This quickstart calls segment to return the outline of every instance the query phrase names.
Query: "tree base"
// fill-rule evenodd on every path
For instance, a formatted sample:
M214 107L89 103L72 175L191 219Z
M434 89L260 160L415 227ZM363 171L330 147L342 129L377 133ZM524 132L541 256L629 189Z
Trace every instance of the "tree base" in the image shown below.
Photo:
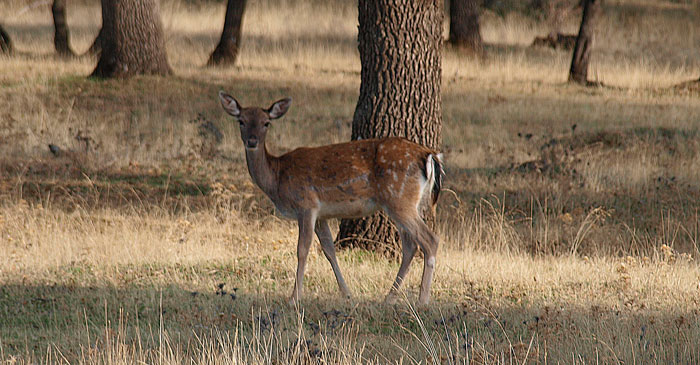
M89 77L104 78L127 78L136 75L151 75L168 76L173 74L172 69L167 64L163 65L149 65L151 66L146 68L140 67L131 67L124 63L119 63L112 59L101 54L101 56L95 69Z
M207 63L208 66L225 66L234 65L237 58L238 51L236 46L228 45L223 45L219 44L210 57Z
M164 39L157 0L102 0L102 15L103 21L102 30L98 36L102 50L96 67L91 76L101 78L126 78L137 75L171 75L172 71L167 61Z
M577 84L581 86L590 87L605 87L608 85L606 85L602 82L598 81L580 80L575 79L570 77L568 81L571 83L573 83Z
M336 239L336 245L343 249L354 248L359 248L377 253L389 258L397 260L401 255L401 247L400 238L397 230L391 221L384 213L376 213L370 216L358 219L345 219L341 220L338 235Z

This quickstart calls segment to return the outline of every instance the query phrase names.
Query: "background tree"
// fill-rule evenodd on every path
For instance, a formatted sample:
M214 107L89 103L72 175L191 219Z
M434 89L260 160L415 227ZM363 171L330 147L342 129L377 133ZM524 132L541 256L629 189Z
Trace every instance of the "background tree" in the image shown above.
M127 77L139 74L154 74L165 75L173 73L167 61L162 25L157 0L102 0L102 19L103 37L101 43L102 49L98 63L92 75L99 77Z
M483 55L484 50L482 37L480 33L479 12L479 0L451 0L449 11L450 20L449 35L449 43L458 48L469 53L479 56Z
M66 18L66 0L53 0L52 11L55 31L54 36L54 43L56 51L60 56L66 57L70 57L74 56L74 52L71 49L69 42L69 33Z
M584 5L582 19L574 50L569 76L569 81L578 83L584 85L590 84L587 77L591 51L593 47L595 28L596 22L601 12L601 0L584 0Z
M441 143L442 116L441 111L441 62L443 7L442 0L415 1L411 0L359 0L359 16L358 45L361 61L361 78L360 95L353 118L352 140L394 136L400 136L437 150ZM384 213L362 219L341 221L337 241L341 247L359 247L396 256L398 249L398 233ZM427 217L430 222L435 217Z
M225 64L232 65L235 63L240 45L240 41L243 16L246 4L246 0L228 0L225 18L225 22L220 40L217 46L209 58L208 65L214 65Z
M13 48L11 40L8 33L5 30L2 25L1 23L0 25L0 53L9 54L13 53Z

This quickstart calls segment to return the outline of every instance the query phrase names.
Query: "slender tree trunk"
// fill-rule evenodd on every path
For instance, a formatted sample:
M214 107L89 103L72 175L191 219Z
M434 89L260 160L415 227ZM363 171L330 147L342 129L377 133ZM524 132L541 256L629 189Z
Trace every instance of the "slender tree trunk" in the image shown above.
M400 136L437 150L441 143L441 61L443 5L441 0L416 1L412 0L359 0L359 20L358 45L361 61L361 79L360 94L352 125L352 140L395 136ZM341 221L337 241L341 247L360 247L396 257L399 250L399 238L396 230L383 213L362 219Z
M139 74L150 74L167 75L172 73L166 57L164 38L157 0L102 0L103 33L102 50L98 63L92 75L98 77L128 77Z
M601 0L585 0L581 24L579 32L574 49L569 76L569 81L585 85L589 84L587 77L591 51L593 47L595 28L596 23L601 11Z
M1 23L0 25L0 53L9 54L13 53L13 46L10 38L8 33L5 30L2 25Z
M232 65L235 63L240 45L241 32L243 16L246 4L246 0L228 0L225 18L225 22L220 40L217 46L211 55L208 62L209 65Z
M52 11L55 31L54 38L55 51L61 56L66 57L70 57L74 56L74 53L71 49L69 41L69 33L66 18L66 0L53 0Z
M479 7L478 0L450 0L450 22L449 43L458 48L466 52L479 56L483 55L484 50L482 37L480 33L479 12Z

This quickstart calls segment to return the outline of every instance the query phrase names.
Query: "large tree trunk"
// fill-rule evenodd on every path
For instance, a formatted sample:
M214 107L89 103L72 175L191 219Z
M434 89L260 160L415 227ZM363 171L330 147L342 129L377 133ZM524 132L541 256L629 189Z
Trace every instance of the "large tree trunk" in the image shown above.
M8 33L7 33L0 23L0 53L9 54L13 53L13 48L11 40Z
M359 0L359 18L358 45L361 61L361 80L360 95L353 119L352 140L395 136L400 136L437 150L441 143L441 56L443 9L441 0L420 1L408 0ZM359 247L394 256L399 252L399 238L396 230L381 213L367 218L356 220L341 220L337 242L342 247Z
M569 81L585 85L589 84L587 77L591 51L593 47L595 29L595 25L601 11L601 0L583 0L585 1L581 23L578 36L576 40L569 76Z
M210 65L232 65L235 63L240 45L240 41L243 15L245 10L246 0L228 0L224 25L220 41L210 57L208 63Z
M72 57L74 54L70 47L69 40L69 33L66 18L66 0L53 0L52 13L54 21L55 34L54 35L54 43L56 51L60 56L67 57Z
M450 0L450 23L449 42L454 46L468 53L479 56L483 55L484 50L483 45L483 41L480 33L479 14L479 9L478 0Z
M98 63L92 75L98 77L128 77L139 74L152 74L167 75L173 73L167 61L162 25L157 0L102 0L103 33L102 50Z

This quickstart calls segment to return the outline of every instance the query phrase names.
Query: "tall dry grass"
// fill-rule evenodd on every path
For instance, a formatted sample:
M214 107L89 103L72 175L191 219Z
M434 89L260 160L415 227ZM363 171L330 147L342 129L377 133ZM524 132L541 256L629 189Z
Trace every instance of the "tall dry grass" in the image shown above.
M491 216L477 214L469 227L480 231L462 238L446 231L434 284L434 305L429 308L411 309L418 290L420 269L412 271L407 279L406 300L395 308L379 304L398 265L362 252L342 251L338 258L355 296L350 302L341 299L323 253L313 249L306 277L306 300L302 309L289 308L284 304L286 293L293 283L294 226L285 221L241 219L236 211L224 210L219 218L210 212L170 216L159 209L137 209L134 215L112 210L59 212L20 202L2 207L3 257L0 274L4 310L2 344L5 359L46 362L123 363L133 362L262 363L321 361L349 363L431 359L458 362L552 361L581 356L583 363L599 355L604 363L616 359L627 362L639 356L653 362L696 360L698 287L700 276L692 257L664 246L652 256L622 258L534 257L508 252L513 228L496 214ZM480 244L493 244L496 249L480 249Z

